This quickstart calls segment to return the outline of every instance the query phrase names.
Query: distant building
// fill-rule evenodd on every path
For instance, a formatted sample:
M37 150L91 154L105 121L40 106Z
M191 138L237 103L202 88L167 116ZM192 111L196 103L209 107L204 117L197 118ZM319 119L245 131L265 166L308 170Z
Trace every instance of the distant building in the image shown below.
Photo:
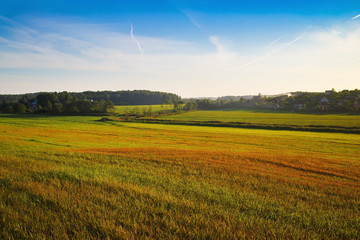
M325 111L329 110L330 106L330 102L329 102L328 98L324 97L319 101L318 108L320 110Z
M294 109L298 110L302 110L304 108L304 104L302 103L295 103L294 105Z
M273 97L271 98L280 97L288 97L292 96L292 93L288 92L289 93L284 93L272 95L264 95L264 97Z
M325 94L331 94L335 92L337 92L333 89L331 90L327 90L326 89Z
M325 97L323 97L320 101L319 103L325 105L329 104L329 100Z

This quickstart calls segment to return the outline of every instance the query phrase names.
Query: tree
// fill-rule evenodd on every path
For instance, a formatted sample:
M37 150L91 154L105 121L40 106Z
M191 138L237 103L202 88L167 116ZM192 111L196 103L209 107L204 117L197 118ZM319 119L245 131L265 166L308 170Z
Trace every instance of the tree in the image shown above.
M46 101L43 106L43 111L48 112L52 112L53 110L53 105L51 101L50 100L46 100Z
M25 113L27 108L26 107L23 103L17 102L19 103L15 103L13 107L13 111L16 113Z
M183 108L184 111L190 111L195 110L197 109L197 105L196 102L190 101L188 102L186 102Z
M53 106L53 113L58 114L64 113L63 112L63 105L60 103L54 103Z
M105 102L105 113L111 113L115 111L115 108L113 102L112 102L109 100Z
M91 102L86 100L81 100L76 102L76 105L80 113L90 113L92 109Z

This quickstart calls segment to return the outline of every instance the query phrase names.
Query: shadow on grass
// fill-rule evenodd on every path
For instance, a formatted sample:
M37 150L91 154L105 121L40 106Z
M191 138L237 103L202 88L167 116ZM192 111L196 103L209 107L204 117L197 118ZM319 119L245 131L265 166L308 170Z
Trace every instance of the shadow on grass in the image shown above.
M215 109L213 110L200 110L203 111L223 111L227 112L236 111L242 112L241 111L245 112L260 113L267 113L286 114L291 114L310 115L348 115L353 116L351 115L358 116L360 115L360 113L346 112L322 112L299 112L293 111L295 112L283 110L276 110L256 109Z
M264 124L241 122L232 122L210 121L191 121L159 119L147 118L143 118L139 119L130 119L128 120L122 119L118 121L124 122L128 122L149 123L156 124L179 125L201 126L214 127L225 127L240 128L255 129L278 130L300 131L315 132L341 133L360 134L360 128L358 127L331 126L315 125L300 125L278 124Z
M40 119L58 117L99 117L110 116L112 115L102 114L62 114L64 115L58 114L16 114L0 113L0 118L4 118L21 119L34 119L38 118Z
M61 116L59 115L53 115L37 114L0 114L0 118L7 118L22 119L26 119L43 118L48 118L56 116Z

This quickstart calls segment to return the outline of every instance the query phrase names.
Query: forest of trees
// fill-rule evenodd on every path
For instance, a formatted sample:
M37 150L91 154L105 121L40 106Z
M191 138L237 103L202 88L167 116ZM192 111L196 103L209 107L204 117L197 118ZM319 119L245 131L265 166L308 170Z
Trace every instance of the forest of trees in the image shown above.
M69 93L78 99L87 99L95 101L102 101L100 100L108 101L112 101L114 105L149 105L162 104L165 102L172 102L181 100L181 97L175 94L156 91L142 90L135 90L131 91L88 91L77 93ZM6 95L0 95L0 102L4 101L14 103L20 100L24 97L28 99L35 99L40 93L30 93L28 94Z
M181 101L180 97L171 93L158 92L143 90L135 90L133 91L89 91L78 93L63 92L57 93L35 93L19 95L0 95L0 112L5 113L41 113L64 114L86 114L109 113L113 111L114 105L140 105L161 104Z
M110 101L103 101L105 100L96 101L85 99L81 99L77 98L75 94L70 93L66 92L62 92L58 93L40 93L34 98L29 99L25 94L22 98L16 102L10 102L3 100L0 106L0 112L5 113L40 113L63 114L88 114L107 113L111 113L114 109L114 104Z
M180 101L181 97L175 94L156 91L140 90L134 90L132 91L100 91L96 92L88 91L80 93L76 93L78 98L83 98L90 99L98 101L103 100L108 101L112 101L116 105L151 105L162 104L166 102L171 102Z

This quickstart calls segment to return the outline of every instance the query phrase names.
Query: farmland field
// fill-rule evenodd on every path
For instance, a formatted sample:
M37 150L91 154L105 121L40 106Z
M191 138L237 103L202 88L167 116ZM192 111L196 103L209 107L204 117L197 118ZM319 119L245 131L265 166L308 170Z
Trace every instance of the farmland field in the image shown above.
M0 122L0 239L189 239L279 239L357 239L360 235L360 134L320 133L300 131L283 131L137 123L131 122L99 121L102 117L22 115L1 114ZM359 126L359 117L348 115L306 115L302 118L289 114L260 113L254 118L248 111L242 118L237 115L211 115L205 111L168 116L170 118L215 120L221 117L227 121L260 121L265 122L273 117L286 123L301 124L305 121L328 125Z

